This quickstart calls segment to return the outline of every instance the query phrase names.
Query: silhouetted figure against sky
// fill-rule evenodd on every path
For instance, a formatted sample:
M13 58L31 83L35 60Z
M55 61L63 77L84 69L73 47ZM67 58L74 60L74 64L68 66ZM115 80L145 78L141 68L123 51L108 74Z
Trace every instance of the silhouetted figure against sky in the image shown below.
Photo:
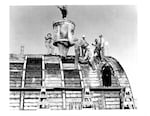
M100 34L99 39L95 39L95 43L93 44L92 42L93 47L94 45L95 47L94 53L97 59L102 60L102 59L104 55L104 39L102 34L101 36Z
M61 12L63 20L64 19L67 17L67 12L68 14L67 9L67 7L65 6L59 7L61 6L57 6L57 8L59 8Z
M53 43L52 34L50 33L49 32L45 38L45 46L47 49L48 50L48 54L54 55L52 54L54 54L54 48Z
M101 56L100 51L101 49L100 44L98 40L99 39L95 39L95 44L92 43L93 46L95 46L94 53L96 58L100 60L101 60Z
M84 57L86 53L86 49L87 51L86 47L90 44L88 44L85 38L85 35L83 35L81 41L82 41L81 50L81 55Z

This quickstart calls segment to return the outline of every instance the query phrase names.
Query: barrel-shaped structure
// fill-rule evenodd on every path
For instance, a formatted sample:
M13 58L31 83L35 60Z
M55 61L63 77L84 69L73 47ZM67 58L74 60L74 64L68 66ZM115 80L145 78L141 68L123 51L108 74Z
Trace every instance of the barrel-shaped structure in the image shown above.
M97 66L96 70L94 70L87 64L79 64L78 67L75 67L75 56L67 56L64 60L60 56L54 55L42 55L26 54L21 59L19 55L10 55L10 108L14 110L14 109L21 110L39 110L43 109L54 110L72 110L93 109L97 110L104 109L135 109L134 100L129 81L125 72L123 68L120 64L115 58L107 56L104 57L103 61L99 62ZM45 91L44 96L42 92L43 87ZM88 92L84 91L88 89Z

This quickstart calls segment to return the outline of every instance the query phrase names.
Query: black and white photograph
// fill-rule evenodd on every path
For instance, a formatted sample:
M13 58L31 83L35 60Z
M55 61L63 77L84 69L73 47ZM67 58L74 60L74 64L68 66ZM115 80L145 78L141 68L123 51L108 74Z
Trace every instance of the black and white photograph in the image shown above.
M9 110L22 111L57 110L133 110L139 109L137 104L138 98L136 91L136 67L137 61L137 5L67 5L13 5L9 6L9 53Z

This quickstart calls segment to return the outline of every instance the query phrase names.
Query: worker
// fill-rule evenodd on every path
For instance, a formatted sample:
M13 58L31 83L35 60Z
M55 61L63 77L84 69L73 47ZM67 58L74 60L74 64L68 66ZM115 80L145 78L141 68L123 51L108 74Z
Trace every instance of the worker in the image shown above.
M87 49L86 49L89 44L88 43L85 38L85 35L83 35L81 41L81 56L83 56L84 57Z
M95 44L92 43L93 46L95 46L94 55L94 56L96 59L101 61L104 55L104 42L103 35L101 35L100 34L99 39L95 39Z
M100 56L100 60L102 60L104 55L104 39L102 33L99 37L99 42L100 54L99 58Z
M50 55L53 55L54 54L54 50L53 41L51 33L50 34L49 32L45 38L45 45L48 51L49 56Z

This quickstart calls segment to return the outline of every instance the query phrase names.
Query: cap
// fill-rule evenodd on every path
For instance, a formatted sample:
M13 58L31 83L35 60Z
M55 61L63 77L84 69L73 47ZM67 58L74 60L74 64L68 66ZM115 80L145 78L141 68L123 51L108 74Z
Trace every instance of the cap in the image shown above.
M81 36L85 38L85 35L83 35Z
M49 33L48 32L47 37L51 37L52 35L53 34Z
M95 39L96 43L98 40L96 37Z
M98 36L100 37L100 38L104 36L102 34Z

